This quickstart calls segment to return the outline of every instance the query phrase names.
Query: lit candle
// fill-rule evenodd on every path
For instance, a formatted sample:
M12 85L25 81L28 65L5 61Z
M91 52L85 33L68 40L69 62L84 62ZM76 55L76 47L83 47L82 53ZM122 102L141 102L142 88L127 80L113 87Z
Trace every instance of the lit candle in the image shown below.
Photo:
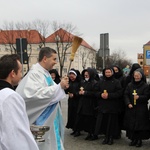
M85 89L82 87L80 87L80 90L83 91Z
M107 93L107 90L104 90L104 93Z

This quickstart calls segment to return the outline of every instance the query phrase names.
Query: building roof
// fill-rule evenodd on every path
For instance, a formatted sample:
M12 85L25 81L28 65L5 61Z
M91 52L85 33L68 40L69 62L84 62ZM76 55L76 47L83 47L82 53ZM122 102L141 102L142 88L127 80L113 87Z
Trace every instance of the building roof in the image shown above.
M46 38L46 43L55 43L57 39L58 40L61 42L71 43L73 41L73 37L76 36L72 34L61 28L60 29L56 31L52 34ZM83 46L90 49L94 50L84 39L81 44Z
M16 43L16 39L19 38L27 38L28 43L33 44L38 44L42 42L44 39L44 42L49 43L54 43L56 42L56 37L58 38L57 40L60 40L61 43L61 40L64 44L65 42L70 43L68 42L72 43L74 35L61 28L55 32L46 38L45 38L36 30L0 30L0 44L14 44ZM90 49L94 50L84 39L81 44L83 46Z
M16 43L16 39L19 38L27 38L28 43L33 44L41 43L42 39L42 37L40 33L38 31L34 30L0 30L0 43L3 44L14 44Z
M144 43L144 47L146 45L150 45L150 41L145 44Z

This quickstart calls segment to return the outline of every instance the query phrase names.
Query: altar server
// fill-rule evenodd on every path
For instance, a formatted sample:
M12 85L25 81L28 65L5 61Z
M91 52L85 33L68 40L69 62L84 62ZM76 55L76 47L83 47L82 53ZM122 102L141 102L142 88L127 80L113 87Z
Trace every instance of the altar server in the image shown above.
M20 80L22 76L22 66L19 60L19 56L15 54L11 54L13 55L5 55L0 58L0 150L38 150L38 147L36 143L30 130L29 122L28 117L26 113L25 103L23 99L19 94L14 91L14 86L16 86Z

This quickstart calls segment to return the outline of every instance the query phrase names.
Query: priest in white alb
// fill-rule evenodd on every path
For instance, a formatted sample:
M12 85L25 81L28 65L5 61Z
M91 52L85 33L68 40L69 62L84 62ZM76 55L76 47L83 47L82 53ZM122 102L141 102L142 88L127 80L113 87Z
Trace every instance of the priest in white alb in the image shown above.
M64 89L68 88L68 78L66 77L62 78L60 83L56 84L52 79L50 75L49 70L51 70L56 63L57 55L56 51L48 47L42 47L39 53L38 63L34 64L31 68L30 70L21 81L18 86L16 90L24 99L25 100L28 117L29 117L30 125L49 126L50 130L46 132L44 136L45 142L38 142L39 149L42 150L64 150L63 143L63 128L64 128L61 111L59 104L59 101L66 97L66 95L64 91Z

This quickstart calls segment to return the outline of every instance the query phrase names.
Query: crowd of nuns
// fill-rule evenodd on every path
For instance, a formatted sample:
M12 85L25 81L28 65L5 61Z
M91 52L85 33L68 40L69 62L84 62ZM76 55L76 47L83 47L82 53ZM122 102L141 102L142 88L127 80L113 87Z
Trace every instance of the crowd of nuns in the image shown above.
M109 67L103 69L102 76L99 76L95 69L91 68L84 69L81 73L75 69L71 69L68 74L69 80L69 88L65 91L68 96L68 115L67 119L66 128L70 129L73 131L69 134L75 137L81 136L82 132L88 133L85 139L90 141L94 140L98 140L101 135L105 137L100 143L105 144L111 145L115 142L113 141L121 138L122 131L124 130L128 139L130 139L129 146L142 147L142 140L148 140L150 137L150 115L149 111L148 102L150 98L150 89L148 83L146 82L146 78L142 69L138 63L134 63L131 67L129 74L126 76L124 76L122 69L117 66Z

